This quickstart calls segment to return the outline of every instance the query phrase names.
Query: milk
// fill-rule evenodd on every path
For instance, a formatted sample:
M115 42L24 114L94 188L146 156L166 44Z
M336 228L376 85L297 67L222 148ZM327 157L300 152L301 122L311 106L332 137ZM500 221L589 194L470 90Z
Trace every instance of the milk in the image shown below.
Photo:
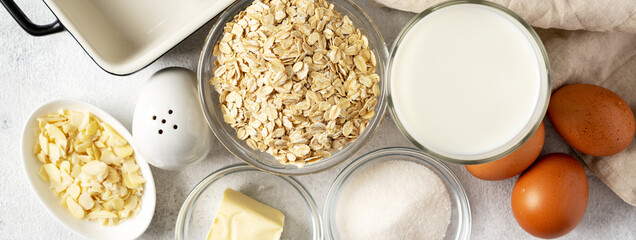
M478 155L482 157L502 152L520 142L536 122L532 122L533 114L540 103L540 91L548 81L545 63L538 46L528 31L520 23L501 11L491 7L474 4L458 4L439 9L419 20L404 36L395 53L390 71L391 77L390 91L394 114L406 132L422 146L439 154L458 159L472 160Z

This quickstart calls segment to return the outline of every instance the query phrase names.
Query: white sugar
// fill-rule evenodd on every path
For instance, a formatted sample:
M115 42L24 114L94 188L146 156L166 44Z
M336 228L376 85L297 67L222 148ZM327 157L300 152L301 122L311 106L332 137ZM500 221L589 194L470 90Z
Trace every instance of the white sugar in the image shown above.
M434 172L422 165L408 161L394 160L376 163L369 166L364 166L353 174L341 191L336 208L336 223L339 234L342 240L371 239L442 239L445 235L451 218L451 205L449 195L443 182Z

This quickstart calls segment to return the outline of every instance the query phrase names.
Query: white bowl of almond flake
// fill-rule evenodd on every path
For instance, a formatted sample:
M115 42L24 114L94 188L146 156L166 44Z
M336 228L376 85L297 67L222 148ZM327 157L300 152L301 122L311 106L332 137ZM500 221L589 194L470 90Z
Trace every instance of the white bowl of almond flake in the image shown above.
M198 68L199 94L206 119L215 134L228 150L247 163L262 170L276 174L291 175L309 174L328 169L354 155L374 134L381 121L386 109L386 82L382 78L388 57L387 48L377 28L369 17L354 3L349 0L317 0L263 1L242 0L234 3L223 13L208 35L201 54Z
M384 239L443 239L466 240L470 238L471 224L471 211L466 193L460 181L445 164L418 150L409 148L391 147L376 150L366 154L350 163L336 178L331 186L326 198L324 210L325 236L329 240Z
M85 238L92 239L135 239L145 232L151 221L155 210L156 198L154 181L148 164L141 156L136 154L132 136L125 127L109 114L90 104L73 99L59 99L45 103L32 112L25 124L22 136L22 156L25 173L36 196L54 218L71 231Z

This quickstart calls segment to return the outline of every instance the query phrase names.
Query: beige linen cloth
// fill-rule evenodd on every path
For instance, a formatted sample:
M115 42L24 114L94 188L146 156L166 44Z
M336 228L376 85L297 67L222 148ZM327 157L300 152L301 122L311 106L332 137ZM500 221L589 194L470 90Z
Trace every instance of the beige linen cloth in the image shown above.
M626 100L633 112L636 112L636 0L491 0L517 13L532 25L541 37L548 53L552 72L553 90L570 83L591 83L610 89ZM577 152L577 154L595 175L597 176L622 199L631 205L636 206L636 142L634 140L625 151L609 157L595 157ZM374 0L382 5L405 11L420 12L433 5L443 2L443 0ZM565 153L569 149L560 149Z

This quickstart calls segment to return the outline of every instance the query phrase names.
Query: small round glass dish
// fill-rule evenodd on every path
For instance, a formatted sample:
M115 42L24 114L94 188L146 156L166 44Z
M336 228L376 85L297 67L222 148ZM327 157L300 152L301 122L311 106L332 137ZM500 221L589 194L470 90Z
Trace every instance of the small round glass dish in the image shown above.
M282 233L281 239L307 239L318 240L322 239L322 229L320 216L315 201L301 183L291 177L274 175L260 171L245 164L236 164L225 167L214 172L198 183L188 195L179 212L175 228L175 239L206 239L213 222L225 189L231 188L280 211L285 215L284 229Z
M324 210L325 235L326 239L337 240L341 239L336 217L337 213L336 209L339 203L339 199L342 195L342 191L350 179L357 177L354 173L361 169L365 169L376 164L388 161L410 161L424 166L429 169L440 178L447 190L450 200L451 209L450 220L444 239L454 239L458 240L469 239L471 230L471 211L466 193L461 183L454 173L443 163L420 151L413 148L391 147L376 150L366 154L355 160L342 170L333 182L327 195ZM378 219L378 221L383 221L383 219ZM428 216L421 216L425 218Z
M300 168L293 165L286 165L282 164L269 154L250 148L245 141L238 138L235 130L225 122L220 108L219 95L208 81L214 76L214 64L217 59L213 54L214 46L222 38L225 25L236 15L247 7L252 4L253 0L239 0L230 6L220 16L208 35L199 59L197 76L198 80L198 89L201 106L208 124L222 144L234 155L248 164L264 171L281 175L301 175L319 172L330 168L350 158L364 146L376 131L382 119L387 107L386 98L386 81L381 79L379 84L380 94L377 98L377 103L374 110L375 114L370 120L363 133L354 141L345 145L341 150L334 151L331 156L306 165ZM370 49L376 57L376 73L382 78L389 54L384 41L378 29L367 14L358 6L350 0L326 0L334 5L335 10L349 17L353 23L368 40Z

